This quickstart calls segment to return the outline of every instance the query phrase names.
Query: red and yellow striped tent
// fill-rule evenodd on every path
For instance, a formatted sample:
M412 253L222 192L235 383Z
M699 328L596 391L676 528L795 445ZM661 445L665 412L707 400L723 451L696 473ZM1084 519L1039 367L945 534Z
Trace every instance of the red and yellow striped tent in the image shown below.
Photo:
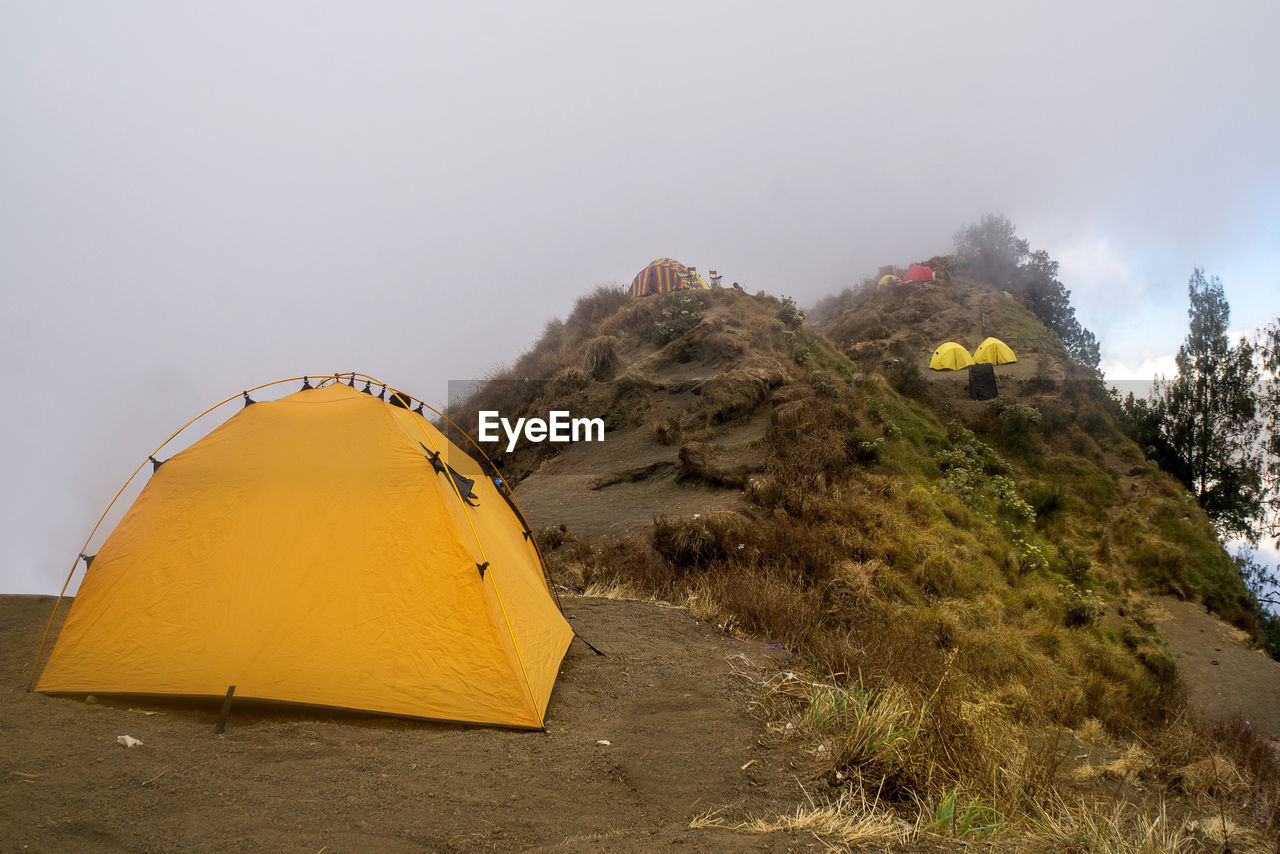
M635 276L630 288L630 296L637 297L655 293L666 293L682 289L709 289L708 285L697 272L671 258L662 257L652 261Z

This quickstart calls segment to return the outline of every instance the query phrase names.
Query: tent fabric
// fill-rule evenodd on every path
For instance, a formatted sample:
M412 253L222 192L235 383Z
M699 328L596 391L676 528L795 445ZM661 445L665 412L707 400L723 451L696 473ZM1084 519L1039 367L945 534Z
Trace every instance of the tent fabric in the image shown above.
M985 363L972 365L969 369L969 385L970 397L977 400L989 400L998 397L998 384L993 365Z
M1017 362L1016 356L1010 347L999 339L992 337L987 337L973 353L974 362L995 365Z
M936 370L957 370L969 367L974 363L967 350L962 346L953 342L946 342L938 347L934 352L929 363L930 368Z
M654 293L666 293L682 289L709 289L708 285L696 271L673 259L664 257L653 260L640 271L632 281L629 293L633 298Z
M540 728L562 659L574 634L551 596L541 560L521 520L480 466L420 415L338 382L245 407L215 430L159 467L98 552L87 572L36 689L41 692L222 697L234 685L235 696L459 722ZM470 481L471 502L465 504L453 482L457 475ZM438 452L447 465L434 467L424 448Z
M877 287L881 288L892 285L901 284L903 283L903 279L895 275L885 275L879 279Z
M933 282L935 279L933 271L930 267L919 265L913 265L902 278L904 282Z

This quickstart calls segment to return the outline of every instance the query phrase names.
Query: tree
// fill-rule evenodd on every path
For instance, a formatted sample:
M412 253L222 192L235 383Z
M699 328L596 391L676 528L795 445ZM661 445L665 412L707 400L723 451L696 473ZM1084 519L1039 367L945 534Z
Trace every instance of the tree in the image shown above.
M1260 604L1280 614L1280 571L1259 561L1256 550L1246 549L1233 557L1248 591Z
M954 236L957 253L963 257L973 269L993 283L1020 296L1031 310L1063 343L1070 357L1078 363L1096 371L1100 362L1100 351L1096 336L1079 323L1067 289L1058 278L1059 266L1044 250L1032 251L1027 240L1017 237L1014 224L1002 215L988 214L977 223L966 227Z
M1196 268L1187 285L1190 303L1188 336L1175 357L1179 372L1173 380L1157 379L1152 408L1157 416L1161 440L1167 447L1164 466L1191 491L1225 537L1241 536L1251 539L1257 538L1263 503L1263 464L1259 443L1256 384L1258 377L1253 345L1243 339L1233 348L1227 338L1229 307L1219 278L1205 279L1203 270Z
M1280 539L1280 318L1275 318L1262 332L1257 350L1261 367L1261 379L1258 392L1259 423L1263 434L1262 446L1264 459L1263 474L1266 490L1263 533Z
M1058 279L1059 263L1049 258L1046 251L1038 250L1031 253L1019 269L1018 287L1029 308L1051 330L1059 336L1072 359L1082 365L1096 370L1100 362L1100 349L1094 334L1079 323L1070 299L1071 292Z
M1160 401L1138 398L1131 392L1118 402L1127 421L1128 433L1143 450L1147 458L1157 463L1160 469L1169 473L1185 483L1185 479L1176 474L1180 465L1180 457L1164 432L1165 411Z
M956 250L972 267L998 287L1009 288L1014 286L1014 281L1020 266L1030 254L1029 244L1026 240L1017 237L1014 224L1003 215L987 214L977 223L969 225L954 235Z

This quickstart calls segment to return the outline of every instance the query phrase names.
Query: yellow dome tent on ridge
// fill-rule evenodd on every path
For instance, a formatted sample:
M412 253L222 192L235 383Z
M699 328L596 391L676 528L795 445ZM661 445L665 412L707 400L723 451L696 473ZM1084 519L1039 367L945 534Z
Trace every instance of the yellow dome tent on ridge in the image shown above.
M1016 356L1010 347L999 339L992 337L987 337L973 353L973 359L975 363L997 365L1017 362Z
M629 292L630 296L637 297L655 293L666 293L682 289L709 289L708 284L695 270L673 259L664 257L653 260L638 273L631 284Z
M974 363L967 350L962 346L953 342L946 342L938 347L934 352L929 363L930 368L936 370L957 370L969 367Z
M86 573L35 690L55 694L169 695L248 698L466 723L541 729L562 659L575 633L560 612L530 529L505 485L436 428L402 392L355 387L356 374L330 377L276 400L254 402L245 391L243 408L203 438L164 461L152 456L153 469L141 493L94 555L85 558Z

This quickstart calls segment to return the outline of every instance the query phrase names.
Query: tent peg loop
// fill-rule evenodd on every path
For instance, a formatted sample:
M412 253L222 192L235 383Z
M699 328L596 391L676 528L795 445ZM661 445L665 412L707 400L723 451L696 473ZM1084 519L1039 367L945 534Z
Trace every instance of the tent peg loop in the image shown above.
M86 570L90 567L93 561L96 557L96 555L88 555L84 553L80 553L79 557L85 561L86 566Z
M153 455L148 457L153 466L153 473L158 470L165 461L163 460L157 460Z
M309 376L304 376L304 382L301 390L309 390L313 388L309 381Z
M244 402L244 406L247 407L257 402L249 397L248 391L242 392Z

